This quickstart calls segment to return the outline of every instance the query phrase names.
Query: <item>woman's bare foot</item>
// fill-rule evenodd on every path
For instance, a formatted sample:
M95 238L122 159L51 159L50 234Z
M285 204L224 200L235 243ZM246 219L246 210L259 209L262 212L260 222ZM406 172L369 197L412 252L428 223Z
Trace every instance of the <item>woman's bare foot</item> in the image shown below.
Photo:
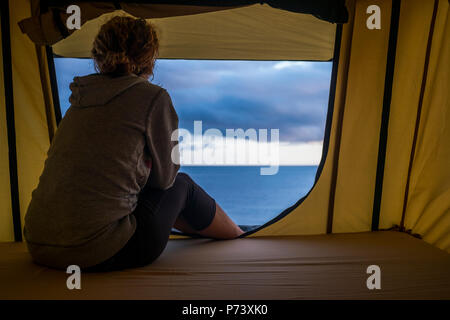
M178 218L174 226L177 229L183 232L191 234L198 234L210 238L226 240L230 239L234 239L238 237L244 233L242 229L237 226L216 202L216 211L213 220L209 226L204 229L199 231L195 230L181 217Z

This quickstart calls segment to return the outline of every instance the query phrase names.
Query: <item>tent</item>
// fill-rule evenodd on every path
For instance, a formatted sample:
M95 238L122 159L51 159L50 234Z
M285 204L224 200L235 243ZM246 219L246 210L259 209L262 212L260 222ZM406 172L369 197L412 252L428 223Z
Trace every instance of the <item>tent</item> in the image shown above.
M24 297L19 284L32 280L48 286L46 293L28 290L27 297L60 297L69 295L52 285L61 276L42 267L32 266L23 244L22 233L24 214L42 170L48 148L61 117L52 56L71 57L88 57L91 43L99 26L112 15L132 15L148 19L157 25L161 39L161 58L287 60L333 61L333 68L323 153L314 186L306 196L271 220L232 243L210 243L197 239L182 240L183 236L173 235L165 258L148 270L149 284L158 282L158 294L141 291L135 285L132 297L174 297L178 296L163 275L172 272L187 281L181 287L193 297L211 297L212 291L194 291L196 283L208 280L225 290L213 293L213 297L233 297L238 286L242 297L281 297L292 298L315 297L427 297L450 298L450 155L449 54L450 42L449 1L443 0L262 1L241 0L219 1L116 1L112 2L15 0L1 2L2 65L0 85L0 198L0 263L2 280L16 279L0 296L7 298ZM393 290L375 293L357 285L366 276L360 269L372 260L388 265L387 285ZM81 30L69 30L65 24L68 4L77 4L81 9ZM169 254L182 249L197 258L189 270L182 269ZM370 29L367 24L372 4L380 9L381 28ZM101 285L101 275L92 278L92 293L75 297L96 297L111 285ZM305 287L306 279L299 276L305 270L317 281L317 289ZM204 257L218 251L223 251L225 256L210 261ZM414 293L409 288L408 279L401 270L417 281ZM109 296L123 298L128 290L119 290ZM127 280L117 276L117 287L124 288ZM246 281L249 272L263 273ZM318 272L336 270L335 277ZM233 278L229 265L242 277ZM20 270L29 272L27 277L16 275ZM203 243L198 250L188 242ZM217 273L205 271L212 266L218 268ZM361 271L356 278L348 274L356 270ZM319 269L331 265L338 269Z

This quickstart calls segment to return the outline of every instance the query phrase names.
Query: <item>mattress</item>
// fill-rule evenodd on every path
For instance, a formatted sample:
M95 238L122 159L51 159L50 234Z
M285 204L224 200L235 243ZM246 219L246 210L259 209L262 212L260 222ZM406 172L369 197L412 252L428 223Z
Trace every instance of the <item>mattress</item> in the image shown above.
M232 240L190 239L171 239L162 255L152 264L145 267L105 273L81 273L81 289L68 290L66 280L70 275L62 271L39 266L32 262L24 243L0 243L0 299L169 299L174 300L259 299L263 300L272 299L450 299L450 254L408 234L391 231L361 233L272 237L255 237ZM368 289L367 280L371 276L366 269L373 264L380 268L380 289Z

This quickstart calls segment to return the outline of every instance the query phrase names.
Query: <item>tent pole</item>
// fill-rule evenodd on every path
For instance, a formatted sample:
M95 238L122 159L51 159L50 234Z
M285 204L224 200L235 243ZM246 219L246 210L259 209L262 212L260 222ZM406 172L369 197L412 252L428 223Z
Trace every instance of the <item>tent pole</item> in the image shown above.
M382 115L379 140L379 144L377 166L375 186L371 230L376 232L379 228L379 224L381 204L384 174L388 133L390 109L391 105L392 92L394 73L397 42L401 0L393 0L392 5L390 26L388 47L386 68L385 77L385 83L383 101Z
M337 172L339 157L339 151L341 143L342 129L342 125L344 118L344 105L339 110L338 114L335 143L333 158L333 169L331 175L330 197L328 203L327 229L327 233L333 233L334 202L336 194ZM342 25L338 25L336 29L336 37L334 49L333 66L331 77L330 97L328 103L328 116L334 112L335 105L335 101L337 77L341 47L342 31ZM326 152L328 153L328 148L331 129L332 121L332 115L328 122L328 117L327 118L327 130L325 131L324 144L327 148ZM321 160L324 160L323 155Z
M49 93L50 89L48 85L48 81L46 75L46 70L45 61L43 57L44 53L41 46L35 44L36 55L39 68L39 73L45 108L48 132L50 144L54 135L55 130L55 126L53 121L52 108L53 110L52 103Z
M14 240L18 242L22 241L22 234L20 210L17 163L16 140L15 126L14 107L13 82L12 75L12 65L11 50L10 31L9 8L9 1L1 1L0 7L1 21L2 50L3 58L4 87L6 114L8 141L9 170L10 174L10 187L12 214L14 233Z
M334 46L333 61L331 77L329 95L327 117L326 122L321 160L318 167L315 178L315 183L319 179L328 153L331 131L335 99L337 79L337 73L338 69L340 52L342 35L342 24L337 24L336 29L335 42Z
M54 57L52 47L47 45L46 47L46 51L48 70L50 79L51 89L53 101L54 112L57 126L58 126L62 118L60 104L58 88L54 62Z

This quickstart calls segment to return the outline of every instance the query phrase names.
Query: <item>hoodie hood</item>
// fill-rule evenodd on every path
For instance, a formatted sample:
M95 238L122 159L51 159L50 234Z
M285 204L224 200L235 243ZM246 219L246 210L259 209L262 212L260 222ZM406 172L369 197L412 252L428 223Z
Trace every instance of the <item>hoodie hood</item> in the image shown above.
M85 107L103 105L105 104L131 87L142 82L146 82L147 80L133 74L115 77L99 74L93 74L81 77L74 77L73 81L70 86L72 93L69 99L70 102L73 107Z

